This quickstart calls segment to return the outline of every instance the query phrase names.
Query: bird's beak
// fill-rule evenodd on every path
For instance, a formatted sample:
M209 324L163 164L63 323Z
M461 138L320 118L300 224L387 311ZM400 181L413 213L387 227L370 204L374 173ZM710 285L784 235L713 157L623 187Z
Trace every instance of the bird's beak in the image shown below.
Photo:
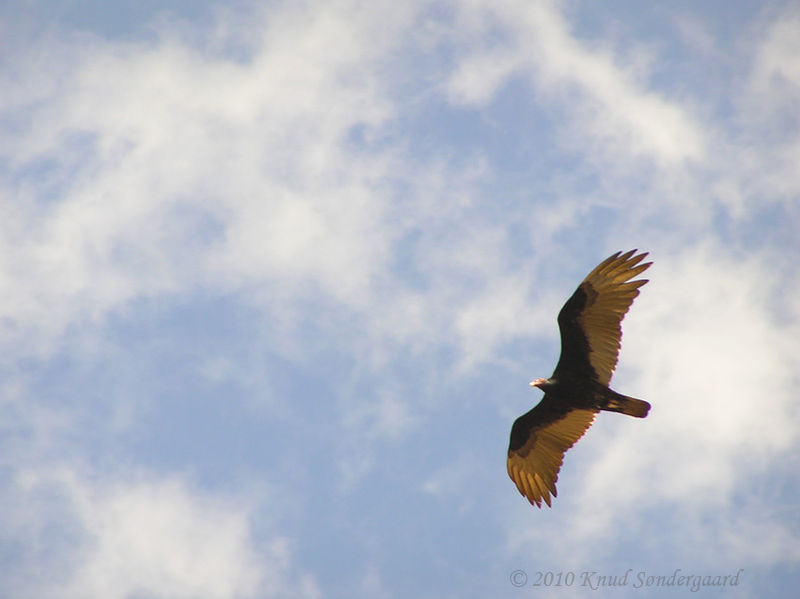
M534 380L533 380L528 384L533 387L537 387L546 381L542 378L538 378Z

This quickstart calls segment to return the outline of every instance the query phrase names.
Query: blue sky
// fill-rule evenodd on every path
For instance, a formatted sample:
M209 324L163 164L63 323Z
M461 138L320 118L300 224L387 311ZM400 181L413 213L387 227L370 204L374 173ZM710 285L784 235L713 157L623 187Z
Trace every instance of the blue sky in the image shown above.
M482 597L589 597L582 574L632 575L614 597L643 597L637 575L741 576L736 587L707 590L707 597L793 596L800 581L798 338L800 334L800 122L800 12L793 2L671 3L472 1L458 2L113 3L5 2L0 10L0 466L0 596L17 598ZM559 353L555 314L584 275L608 254L636 247L651 252L650 280L625 320L622 351L612 387L654 405L646 421L605 413L566 458L553 509L532 509L505 474L505 455L511 422L541 398L527 381L551 373ZM571 586L534 587L539 572L574 573ZM692 592L675 587L655 589L655 597Z

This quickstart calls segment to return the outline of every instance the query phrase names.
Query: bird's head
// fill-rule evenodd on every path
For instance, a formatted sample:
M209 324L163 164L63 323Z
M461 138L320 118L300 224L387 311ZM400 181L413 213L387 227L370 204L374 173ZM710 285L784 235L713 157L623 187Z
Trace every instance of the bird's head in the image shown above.
M530 382L530 386L539 388L545 390L547 386L551 385L551 380L544 378L538 378Z

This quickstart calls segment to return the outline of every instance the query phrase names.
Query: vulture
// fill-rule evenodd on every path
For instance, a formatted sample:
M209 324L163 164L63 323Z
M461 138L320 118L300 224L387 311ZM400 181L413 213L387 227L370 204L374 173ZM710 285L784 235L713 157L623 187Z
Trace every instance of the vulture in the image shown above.
M647 279L631 280L649 267L653 262L640 263L648 255L634 249L625 253L617 252L606 259L590 272L561 309L558 318L561 342L560 358L550 378L538 378L529 383L545 392L538 405L514 421L510 434L507 463L508 473L520 492L531 504L541 508L543 502L551 507L551 496L557 497L556 483L565 452L579 440L592 424L599 411L617 412L639 418L646 417L650 408L649 402L619 394L608 387L617 363L621 337L621 321Z

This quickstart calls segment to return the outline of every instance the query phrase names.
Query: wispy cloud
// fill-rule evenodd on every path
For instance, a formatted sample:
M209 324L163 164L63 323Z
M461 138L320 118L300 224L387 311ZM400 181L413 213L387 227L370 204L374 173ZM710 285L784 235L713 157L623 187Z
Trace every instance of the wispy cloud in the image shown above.
M478 27L482 38L497 46L467 57L457 68L447 84L452 98L472 103L487 104L511 75L527 75L554 105L567 101L570 107L567 118L570 128L569 143L574 149L609 152L616 156L634 160L641 157L664 166L704 161L707 150L706 135L687 107L648 88L637 68L636 54L644 48L630 48L630 56L616 57L609 46L583 44L570 31L570 26L554 2L531 3L510 1L491 5L471 6L469 10L483 11L485 19L470 21ZM491 33L499 26L507 34L499 39Z

